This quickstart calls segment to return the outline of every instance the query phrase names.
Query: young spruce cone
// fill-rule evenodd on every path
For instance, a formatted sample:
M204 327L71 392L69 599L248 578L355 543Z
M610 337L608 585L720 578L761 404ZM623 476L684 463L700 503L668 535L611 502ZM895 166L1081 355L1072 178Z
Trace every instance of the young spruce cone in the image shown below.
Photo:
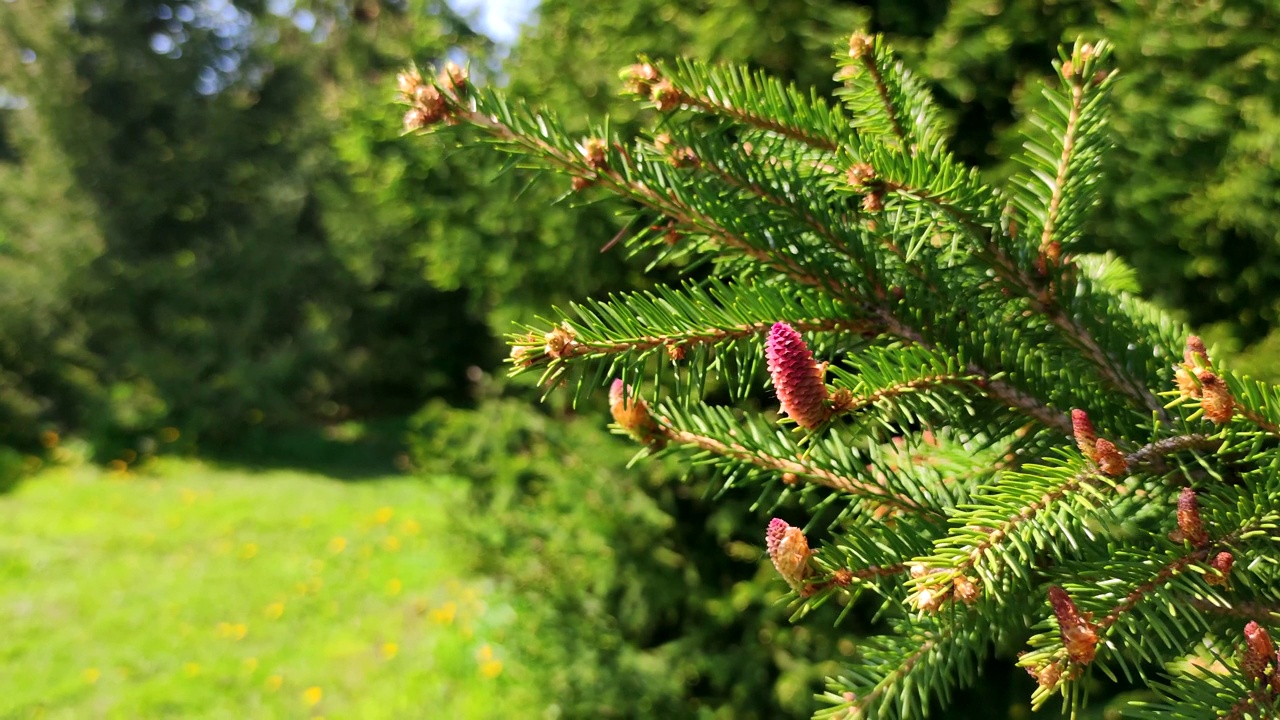
M661 446L664 440L659 427L652 417L645 402L639 397L619 379L615 379L610 387L609 397L611 413L616 423L624 429L636 440L645 444Z
M1071 660L1082 665L1090 663L1094 659L1098 638L1095 630L1087 617L1082 617L1068 594L1057 585L1049 588L1049 598L1058 622L1063 643Z
M1267 680L1275 684L1277 659L1275 647L1266 629L1251 620L1244 629L1245 645L1241 666L1246 678L1253 682Z
M812 354L799 333L788 324L779 322L773 326L768 337L766 348L767 365L783 411L803 428L812 430L822 425L830 417L830 409L827 403L827 389Z
M806 537L800 528L792 526L777 517L770 521L766 535L766 548L775 568L794 590L801 592L809 572L808 560L812 554Z

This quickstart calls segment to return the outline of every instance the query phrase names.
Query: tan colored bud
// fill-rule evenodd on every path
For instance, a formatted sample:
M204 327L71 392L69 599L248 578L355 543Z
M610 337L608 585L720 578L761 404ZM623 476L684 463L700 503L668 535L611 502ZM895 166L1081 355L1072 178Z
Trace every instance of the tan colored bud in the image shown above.
M469 78L468 77L468 71L450 60L441 72L438 80L440 85L450 90L456 94L461 95L465 93L467 88Z
M940 609L942 605L949 595L949 589L932 587L923 589L918 592L913 599L913 603L916 609L927 612L935 612Z
M1185 398L1197 399L1201 397L1201 388L1192 371L1183 365L1178 365L1175 370L1175 382L1180 395Z
M684 102L685 98L669 79L663 79L654 85L652 89L651 98L660 112L667 112L676 109Z
M1188 487L1182 489L1177 505L1177 520L1180 536L1184 540L1196 547L1201 547L1210 541L1201 518L1195 491Z
M648 99L651 93L652 85L660 79L660 73L656 67L648 63L639 63L628 66L621 72L624 82L624 87L627 92Z
M833 413L841 413L846 412L852 408L856 401L852 391L847 388L838 388L831 394L830 398L831 408Z
M426 115L420 109L412 108L405 113L403 120L403 127L406 132L411 132L425 128L430 124Z
M608 166L608 144L602 139L593 137L585 140L582 146L582 153L588 166L596 170L605 170Z
M413 100L416 89L423 84L423 79L419 71L416 68L412 67L397 74L397 89L404 98L408 100Z
M570 326L563 324L544 335L546 354L554 358L562 358L574 346L576 335Z
M1088 664L1094 659L1098 642L1097 633L1087 617L1082 617L1068 594L1061 587L1053 586L1049 588L1049 598L1059 625L1063 645L1072 661L1082 664Z
M980 596L980 592L975 582L967 576L959 575L953 581L954 591L956 598L967 604L971 604L978 600Z
M1104 474L1111 477L1121 477L1127 472L1127 462L1124 456L1108 439L1098 439L1095 443L1096 456L1095 461L1100 471Z
M609 397L611 414L615 422L637 441L661 448L666 441L661 432L661 428L653 418L646 403L627 387L621 379L615 379L610 388Z
M880 213L884 208L884 201L883 194L879 192L872 192L863 196L861 202L861 206L864 211L868 213Z
M1189 368L1204 367L1210 367L1206 346L1200 337L1191 334L1187 339L1184 349L1184 362Z
M1049 663L1038 670L1034 671L1033 675L1036 679L1039 685L1046 688L1053 688L1057 686L1061 677L1061 667L1057 662Z
M847 170L846 177L847 182L852 186L856 188L862 188L877 177L874 169L869 163L856 163Z
M851 35L849 43L849 56L856 60L861 59L874 50L875 40L874 36L861 32L856 32Z
M1210 567L1214 572L1206 573L1204 577L1206 582L1211 585L1220 586L1227 586L1234 563L1234 558L1231 552L1224 551L1218 553L1210 562Z
M1244 653L1241 662L1241 669L1248 680L1255 683L1264 680L1270 681L1276 672L1276 663L1277 659L1275 647L1266 629L1251 621L1246 626L1244 631L1245 643Z
M1217 374L1205 369L1199 369L1196 374L1200 383L1201 393L1201 406L1207 419L1216 424L1220 425L1229 422L1233 416L1235 407L1235 400L1225 382Z
M794 590L800 592L809 573L809 560L812 554L806 537L801 529L790 525L777 517L770 521L766 535L766 545L768 553L776 569Z

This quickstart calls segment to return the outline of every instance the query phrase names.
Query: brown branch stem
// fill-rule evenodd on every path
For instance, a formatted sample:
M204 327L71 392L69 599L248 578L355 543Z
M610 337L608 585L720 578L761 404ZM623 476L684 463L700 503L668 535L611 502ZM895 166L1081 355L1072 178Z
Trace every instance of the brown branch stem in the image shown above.
M869 497L886 505L914 512L934 512L921 506L912 499L898 496L881 484L853 479L812 465L797 459L780 457L735 443L726 443L710 437L676 427L669 417L654 416L661 432L669 442L697 448L722 456L737 459L763 468L792 474L801 479L839 491Z

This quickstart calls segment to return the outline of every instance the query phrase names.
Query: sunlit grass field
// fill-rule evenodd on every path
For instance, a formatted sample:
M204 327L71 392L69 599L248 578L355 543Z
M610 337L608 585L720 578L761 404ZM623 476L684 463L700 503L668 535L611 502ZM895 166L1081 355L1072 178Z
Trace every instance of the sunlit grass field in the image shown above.
M467 576L468 549L451 541L449 515L457 510L457 485L392 478L347 482L289 471L255 472L165 460L140 473L110 473L86 466L46 470L0 500L0 718L309 718L488 718L531 685L505 658L501 639L515 625L515 614L487 583Z

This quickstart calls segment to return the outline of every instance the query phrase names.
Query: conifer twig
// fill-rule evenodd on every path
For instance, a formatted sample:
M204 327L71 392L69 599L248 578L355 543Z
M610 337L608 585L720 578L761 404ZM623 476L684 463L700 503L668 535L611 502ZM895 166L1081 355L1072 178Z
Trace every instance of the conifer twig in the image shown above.
M859 481L816 467L800 458L785 458L776 456L735 443L726 443L711 437L676 427L671 419L659 415L654 417L662 434L669 442L701 449L723 457L735 458L759 467L793 475L834 490L872 498L886 505L914 512L935 512L920 505L910 498L900 496L882 485Z

